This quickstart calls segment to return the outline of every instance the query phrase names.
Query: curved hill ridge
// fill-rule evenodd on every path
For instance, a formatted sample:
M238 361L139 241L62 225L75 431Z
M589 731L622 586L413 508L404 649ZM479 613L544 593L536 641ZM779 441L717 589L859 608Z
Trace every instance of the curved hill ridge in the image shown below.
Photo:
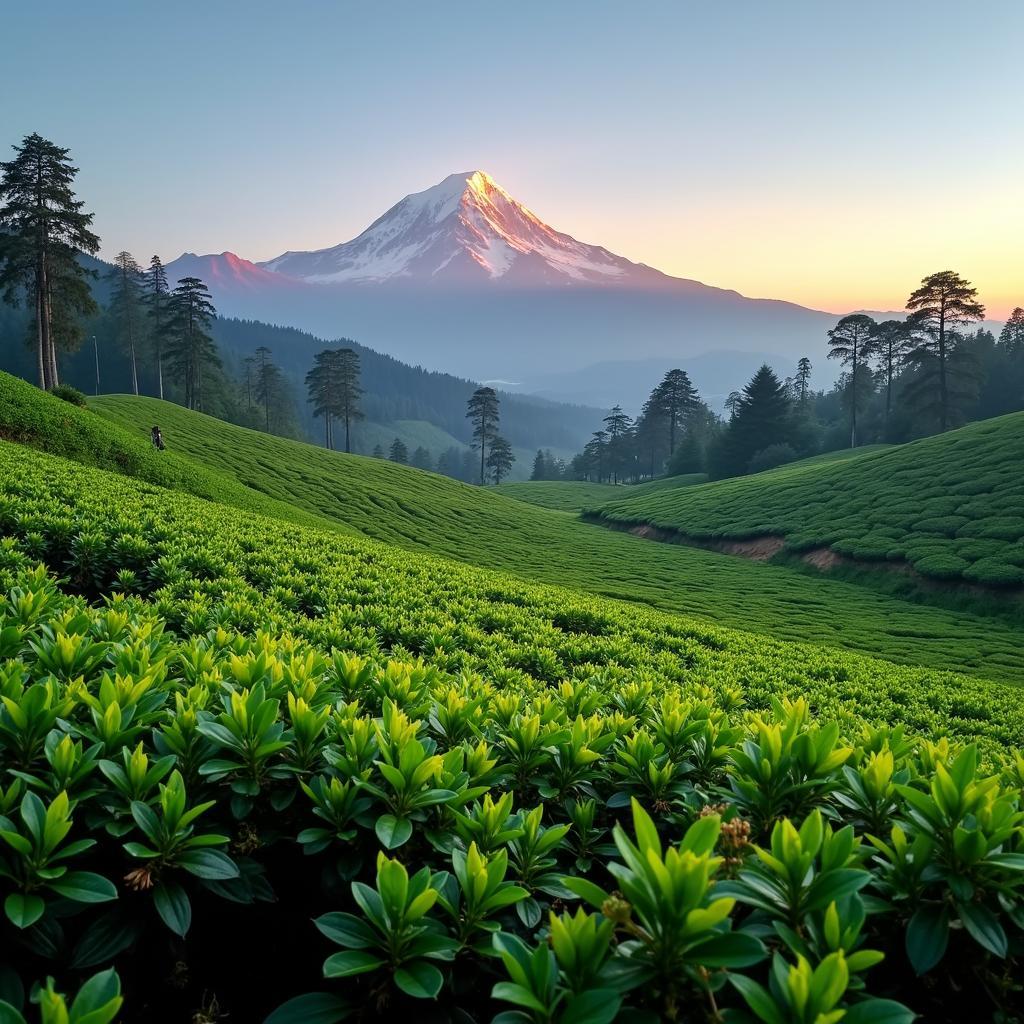
M871 451L839 461L807 461L756 475L626 497L587 510L617 524L658 527L697 541L781 538L788 550L799 552L822 548L859 561L905 563L926 577L997 586L1019 586L1024 580L1024 413L1013 413L900 446Z
M223 476L311 514L335 520L343 527L415 552L439 555L478 567L513 573L518 577L618 599L782 639L836 646L904 663L943 667L1005 681L1024 682L1024 661L1014 628L999 620L908 603L850 584L679 545L657 545L624 533L600 529L564 512L535 507L483 488L379 460L351 456L237 427L154 399L110 396L94 401L94 409L117 424L144 437L152 422L160 422L170 450L182 453Z

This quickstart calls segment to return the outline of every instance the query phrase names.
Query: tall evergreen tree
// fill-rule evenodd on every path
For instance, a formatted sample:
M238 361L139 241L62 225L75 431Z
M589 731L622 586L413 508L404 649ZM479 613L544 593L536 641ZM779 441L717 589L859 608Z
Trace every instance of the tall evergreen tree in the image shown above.
M486 455L492 441L496 437L500 417L499 412L499 401L496 393L492 388L484 386L475 390L468 402L466 417L473 422L473 438L472 449L480 451L480 474L479 481L482 486L485 482L486 462Z
M1005 346L1006 350L1012 354L1024 351L1024 308L1015 307L1000 333L999 344Z
M487 467L490 471L492 479L495 485L500 484L502 479L509 473L515 461L515 457L509 442L499 435L493 437L487 459Z
M166 271L159 256L152 255L149 269L145 276L145 283L148 326L156 368L159 398L164 399L163 359L170 318L170 297Z
M265 346L259 346L255 352L255 395L257 402L263 406L266 432L271 432L272 417L277 424L283 420L283 405L286 400L286 383L281 368L271 361L272 350Z
M337 396L336 415L344 423L345 439L345 452L351 452L350 429L353 422L363 419L364 415L360 407L360 399L363 393L360 383L360 366L358 354L350 348L343 348L335 353L334 365L337 381Z
M968 397L973 373L972 361L956 355L957 329L982 319L986 310L977 300L977 289L954 271L944 271L927 276L907 300L908 324L913 334L912 347L906 358L907 363L915 369L915 375L907 390L908 397L913 404L936 415L940 432L944 432L951 426L956 408Z
M742 394L737 391L731 391L727 397L724 403L726 411L729 413L730 419L734 418L742 402Z
M876 324L872 331L870 345L870 354L877 360L885 385L885 413L886 435L891 415L893 383L903 365L911 339L910 328L906 322L892 319Z
M688 418L698 402L698 395L686 372L680 369L671 369L664 376L662 380L652 393L650 401L652 409L656 409L664 418L668 439L668 457L672 458L678 438L685 427Z
M184 391L184 403L187 408L202 411L204 371L210 373L220 368L221 362L216 346L209 332L211 323L217 314L205 284L199 278L187 277L180 280L172 293L167 347L166 352L171 370L176 373Z
M543 450L538 449L535 456L530 478L531 481L542 481L547 479L547 462Z
M613 479L613 483L618 483L620 472L626 467L627 438L629 437L632 424L631 418L624 412L620 406L616 405L604 419L606 430L609 461Z
M401 464L407 464L408 460L408 450L406 445L402 442L400 438L395 437L390 447L389 453L388 457L390 461Z
M810 392L810 382L812 370L812 364L809 358L805 356L798 361L794 383L797 400L801 409L805 409L808 403Z
M794 436L790 401L783 384L769 366L763 364L745 387L736 403L736 411L709 459L711 473L716 477L738 475L746 472L753 456L764 449L779 444L788 444Z
M410 460L410 465L420 470L429 471L433 470L433 460L430 451L422 446L418 446L414 451Z
M851 314L841 319L834 328L828 331L829 359L839 359L842 365L851 367L851 382L860 382L859 367L867 362L872 350L872 338L876 323L871 317L865 314ZM850 397L850 447L854 449L857 445L857 415L860 391L853 385Z
M314 418L324 417L325 425L325 447L333 450L333 418L337 414L339 405L337 396L338 378L336 363L337 350L327 349L314 355L314 365L307 373L305 379L308 395L308 400L313 407Z
M24 138L12 161L0 163L0 294L13 305L25 298L32 310L39 386L49 390L59 384L57 347L75 348L83 335L78 318L95 311L86 272L76 259L79 253L95 254L99 247L99 239L90 229L93 217L83 211L84 204L76 198L72 186L78 169L70 163L68 151L34 133Z
M143 305L143 275L140 266L131 254L122 250L114 257L114 265L108 276L112 285L110 309L118 337L129 359L133 395L139 395L137 359L137 350L140 345L144 310Z

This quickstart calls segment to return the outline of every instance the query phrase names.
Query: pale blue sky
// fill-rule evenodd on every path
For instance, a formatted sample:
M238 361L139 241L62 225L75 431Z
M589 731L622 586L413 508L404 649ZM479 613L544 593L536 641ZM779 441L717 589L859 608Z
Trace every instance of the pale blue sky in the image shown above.
M347 240L406 193L426 188L452 172L481 168L555 227L683 276L823 307L893 306L923 274L950 264L975 277L993 310L1024 288L1024 142L1021 131L1024 4L1007 0L847 2L519 2L502 5L435 2L137 2L51 0L2 8L3 62L0 66L0 147L36 130L69 148L82 169L78 189L95 216L105 255L126 247L141 257L231 249L253 260Z

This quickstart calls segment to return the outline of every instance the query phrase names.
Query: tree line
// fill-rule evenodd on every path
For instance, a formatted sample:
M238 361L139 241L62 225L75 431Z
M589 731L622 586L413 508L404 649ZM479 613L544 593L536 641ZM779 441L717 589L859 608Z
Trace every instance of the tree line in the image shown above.
M827 358L839 361L842 371L829 391L811 389L812 361L806 356L799 360L792 375L781 379L771 367L762 365L743 389L727 396L724 416L715 415L700 398L684 370L671 369L651 393L635 422L616 405L585 447L567 466L537 454L534 479L574 478L613 483L641 481L665 474L707 473L712 479L754 472L828 450L882 442L896 443L946 430L969 421L1024 408L1024 309L1015 307L997 339L986 329L967 330L985 316L974 285L953 271L942 271L925 277L906 302L907 318L878 321L864 313L842 317L826 336Z

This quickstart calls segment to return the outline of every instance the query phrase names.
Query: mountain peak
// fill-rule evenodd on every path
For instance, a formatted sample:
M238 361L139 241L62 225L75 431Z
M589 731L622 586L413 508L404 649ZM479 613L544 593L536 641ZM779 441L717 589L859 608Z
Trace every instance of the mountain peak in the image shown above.
M316 284L370 284L394 281L408 284L498 282L520 286L544 286L630 284L647 287L662 285L666 278L657 272L556 231L501 187L490 174L480 169L453 174L428 189L406 196L353 240L314 252L289 252L260 265L265 269Z

